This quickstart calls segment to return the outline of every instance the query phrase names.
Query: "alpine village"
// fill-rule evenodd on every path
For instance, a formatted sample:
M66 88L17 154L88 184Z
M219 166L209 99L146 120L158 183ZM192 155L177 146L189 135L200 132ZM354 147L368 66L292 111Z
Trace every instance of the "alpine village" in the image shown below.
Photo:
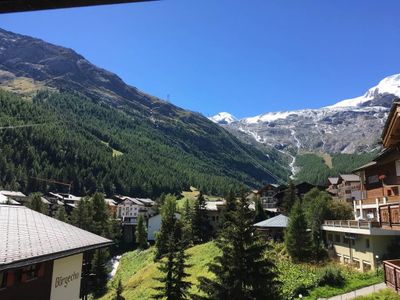
M321 108L263 114L238 120L227 112L210 117L178 107L127 84L115 74L98 67L73 50L48 43L42 40L0 29L0 300L67 300L90 299L112 300L183 299L245 300L324 299L400 299L400 134L400 74L388 76L361 96Z

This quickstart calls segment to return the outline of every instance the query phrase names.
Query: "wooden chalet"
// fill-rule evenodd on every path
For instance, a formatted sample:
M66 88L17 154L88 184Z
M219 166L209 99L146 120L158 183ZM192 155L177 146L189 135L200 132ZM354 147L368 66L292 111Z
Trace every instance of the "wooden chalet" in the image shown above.
M377 206L377 218L382 229L400 232L400 197L399 193L400 183L400 101L394 102L390 111L382 133L382 142L384 149L372 162L355 170L360 176L362 183L364 198L358 202L361 207L359 210L362 215L364 210L362 206ZM400 257L399 259L383 261L384 272L385 276L385 283L397 291L400 291Z

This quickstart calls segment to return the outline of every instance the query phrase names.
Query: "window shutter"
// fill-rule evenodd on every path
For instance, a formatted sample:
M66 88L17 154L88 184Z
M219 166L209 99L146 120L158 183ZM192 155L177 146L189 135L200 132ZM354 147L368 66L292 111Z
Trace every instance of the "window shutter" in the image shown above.
M14 285L15 277L15 273L13 271L9 271L7 274L7 287L12 287Z

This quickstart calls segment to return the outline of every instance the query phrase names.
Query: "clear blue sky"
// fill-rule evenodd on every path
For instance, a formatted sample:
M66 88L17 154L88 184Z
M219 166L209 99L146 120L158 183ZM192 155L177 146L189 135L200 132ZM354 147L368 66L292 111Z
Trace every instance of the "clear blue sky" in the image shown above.
M118 74L124 81L149 93L165 99L170 94L170 101L185 108L211 115L221 111L227 111L239 117L251 116L270 111L289 110L303 108L315 108L331 104L341 99L359 96L385 76L400 73L400 25L399 21L400 1L381 1L351 0L320 1L212 0L166 0L157 2L130 4L0 15L0 27L8 30L41 38L53 43L72 48L95 64Z

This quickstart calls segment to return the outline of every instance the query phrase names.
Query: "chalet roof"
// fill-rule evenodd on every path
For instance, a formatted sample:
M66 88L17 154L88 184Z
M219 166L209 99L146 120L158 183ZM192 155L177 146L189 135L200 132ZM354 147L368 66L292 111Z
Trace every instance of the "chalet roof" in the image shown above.
M381 137L384 147L386 148L394 146L398 143L399 139L399 130L400 122L399 124L400 103L398 98L397 100L393 102L392 106L384 126Z
M112 199L106 198L105 201L109 206L116 206L117 205L116 201L115 201Z
M26 195L21 192L17 191L11 191L5 190L1 190L0 193L1 194L8 197L27 197Z
M6 269L23 267L31 264L63 257L86 251L111 245L112 241L58 220L32 210L23 206L5 205L0 205L0 271Z
M345 181L351 181L356 182L360 181L360 177L358 175L352 174L340 174L339 177Z
M226 205L226 202L224 201L206 201L206 210L213 211L218 211L219 209L219 207Z
M361 170L366 169L377 164L377 162L375 161L371 161L373 162L370 162L357 168L358 169L354 169L353 172L356 172Z
M281 214L276 216L254 224L255 227L270 228L285 228L288 226L288 222L289 218Z
M338 184L339 178L337 177L329 177L328 180L330 184Z
M10 199L6 196L2 194L0 194L0 204L8 204L19 205L20 203L12 199Z

